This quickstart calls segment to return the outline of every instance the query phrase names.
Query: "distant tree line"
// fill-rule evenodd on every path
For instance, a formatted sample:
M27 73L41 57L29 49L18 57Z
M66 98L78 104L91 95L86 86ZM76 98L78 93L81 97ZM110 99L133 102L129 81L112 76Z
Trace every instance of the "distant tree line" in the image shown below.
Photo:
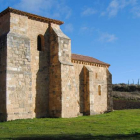
M113 91L127 92L136 92L136 91L140 92L140 85L139 84L135 85L133 84L128 85L130 84L121 83L119 84L113 84L112 89L113 87Z

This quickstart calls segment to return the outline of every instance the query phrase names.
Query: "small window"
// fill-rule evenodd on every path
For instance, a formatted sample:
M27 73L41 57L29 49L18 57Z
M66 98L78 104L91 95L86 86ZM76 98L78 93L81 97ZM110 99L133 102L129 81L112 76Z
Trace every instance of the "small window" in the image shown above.
M44 36L42 35L38 35L37 40L37 50L39 51L43 51L44 49Z
M97 79L98 78L98 74L96 72L95 74L95 78Z
M98 85L98 95L101 95L101 85Z

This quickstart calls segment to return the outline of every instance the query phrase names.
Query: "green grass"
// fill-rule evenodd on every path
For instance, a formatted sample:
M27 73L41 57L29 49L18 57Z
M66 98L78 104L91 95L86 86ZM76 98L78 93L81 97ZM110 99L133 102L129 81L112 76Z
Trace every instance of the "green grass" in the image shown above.
M59 140L63 139L64 140L81 140L102 139L104 140L109 139L119 139L117 140L124 139L128 139L132 140L136 139L140 139L140 110L138 109L136 110L126 110L116 111L109 113L99 115L91 116L86 116L74 118L67 119L57 118L50 118L34 119L20 120L5 122L0 122L0 139L36 139Z

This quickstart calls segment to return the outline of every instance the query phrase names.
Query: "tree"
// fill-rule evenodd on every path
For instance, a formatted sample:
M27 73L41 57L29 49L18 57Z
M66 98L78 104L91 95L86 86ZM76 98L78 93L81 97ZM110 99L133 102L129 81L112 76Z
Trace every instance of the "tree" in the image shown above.
M128 86L129 84L129 79L128 81Z
M134 86L134 80L132 78L133 83L132 83Z
M138 87L139 85L139 78L138 80Z

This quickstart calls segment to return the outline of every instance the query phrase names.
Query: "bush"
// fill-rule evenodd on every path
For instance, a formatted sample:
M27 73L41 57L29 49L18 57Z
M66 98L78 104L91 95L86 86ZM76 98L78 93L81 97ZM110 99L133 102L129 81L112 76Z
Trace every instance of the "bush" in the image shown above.
M137 87L134 85L130 85L129 88L129 92L132 92L137 91Z
M129 85L122 83L120 84L115 84L112 86L113 90L114 91L127 92L131 92L140 91L140 86L136 85Z

